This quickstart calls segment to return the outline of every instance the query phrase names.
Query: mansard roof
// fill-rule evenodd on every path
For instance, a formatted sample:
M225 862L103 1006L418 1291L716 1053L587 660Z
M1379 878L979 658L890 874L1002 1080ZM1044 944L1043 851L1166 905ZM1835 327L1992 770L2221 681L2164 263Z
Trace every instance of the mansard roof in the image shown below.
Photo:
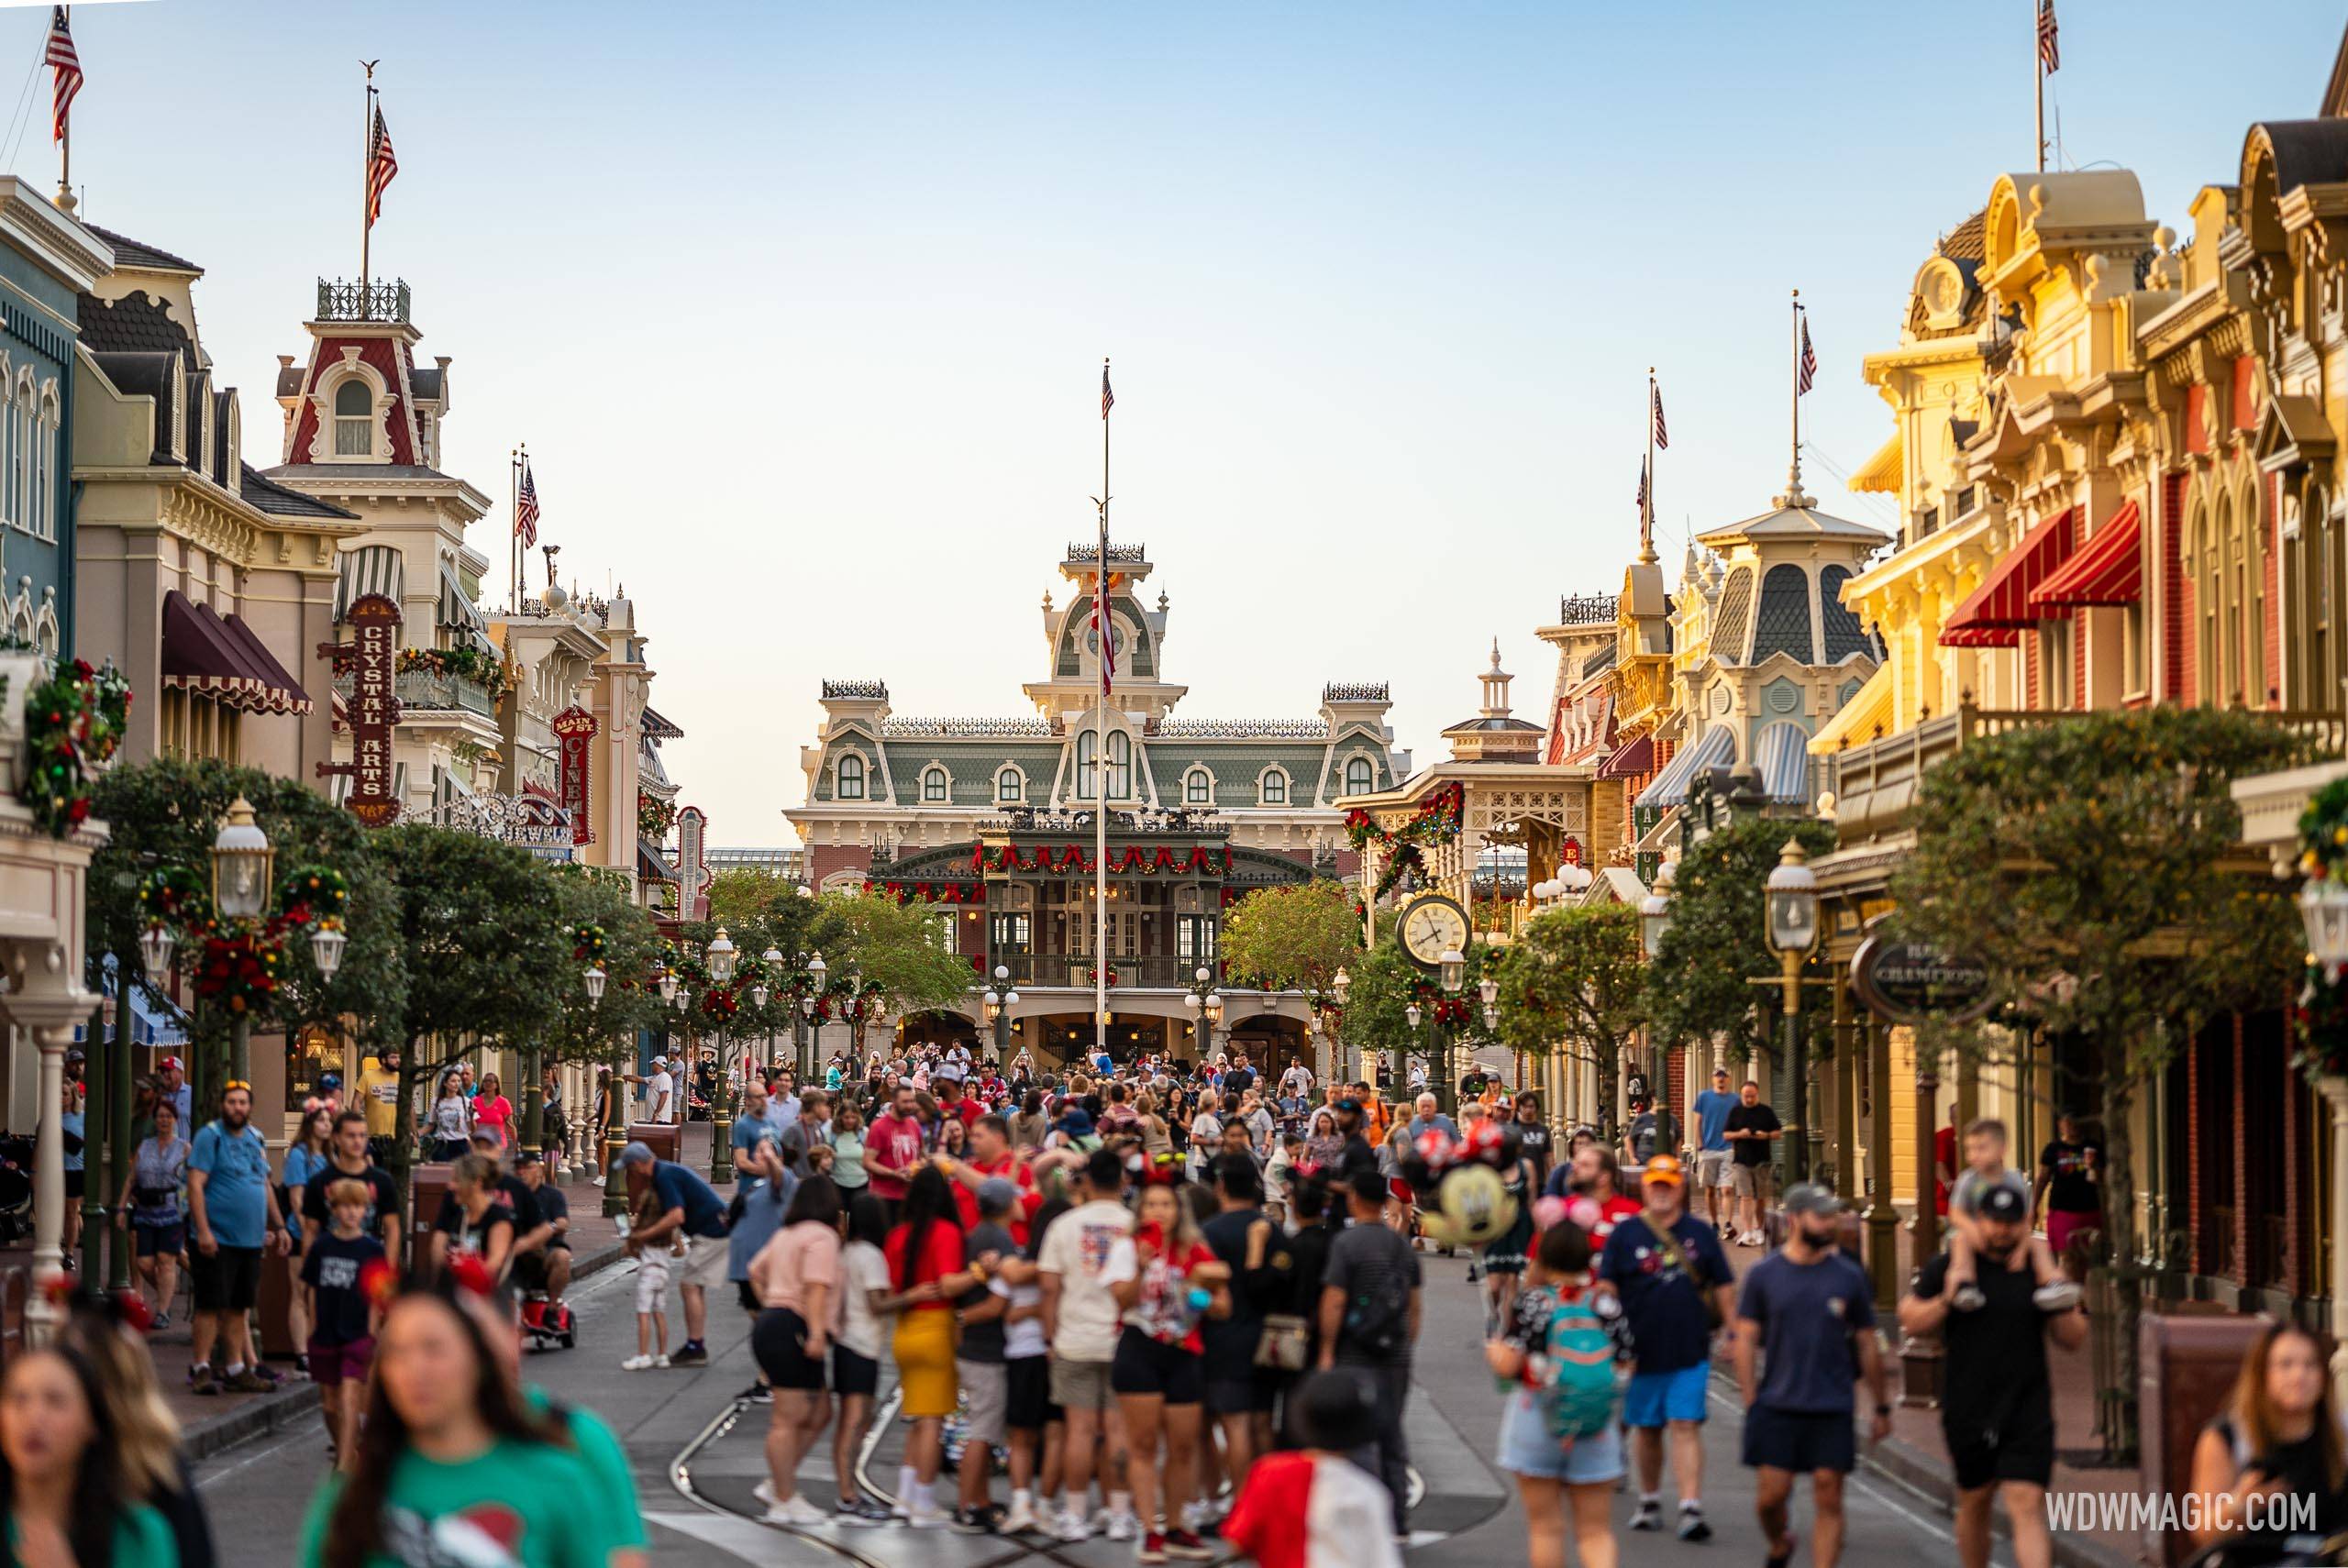
M204 270L197 264L94 223L84 222L82 226L105 242L115 254L117 268L180 272L200 277Z
M181 353L192 366L199 360L191 334L171 314L168 304L140 291L112 302L86 293L79 296L77 313L81 342L94 353Z

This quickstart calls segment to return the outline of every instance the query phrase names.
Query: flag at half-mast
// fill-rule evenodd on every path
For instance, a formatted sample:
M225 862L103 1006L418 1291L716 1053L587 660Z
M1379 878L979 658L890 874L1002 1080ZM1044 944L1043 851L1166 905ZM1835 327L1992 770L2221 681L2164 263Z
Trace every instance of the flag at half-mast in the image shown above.
M2058 29L2054 0L2040 0L2037 19L2037 48L2040 65L2044 73L2053 74L2059 69Z
M1659 449L1667 449L1668 445L1667 433L1663 407L1660 401L1659 385L1650 380L1651 411L1654 445Z
M1798 370L1797 395L1803 394L1813 388L1818 363L1807 327L1807 310L1801 314L1800 333L1800 354Z
M61 5L53 7L52 24L48 36L44 62L53 70L53 94L52 141L61 141L66 135L70 106L85 80L72 37L66 8Z
M515 499L514 533L526 547L536 546L540 508L528 458L525 456L522 460L520 479Z
M398 173L398 164L380 105L376 110L370 137L366 173L367 225L371 228L380 216L383 191Z

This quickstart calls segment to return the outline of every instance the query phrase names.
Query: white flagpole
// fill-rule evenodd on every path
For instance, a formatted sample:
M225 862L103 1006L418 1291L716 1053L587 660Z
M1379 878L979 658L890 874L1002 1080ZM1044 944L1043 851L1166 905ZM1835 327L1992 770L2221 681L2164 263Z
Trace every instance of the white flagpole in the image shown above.
M1652 536L1652 523L1654 513L1655 403L1656 395L1654 367L1649 367L1649 404L1645 411L1646 449L1644 487L1645 493L1641 520L1641 560L1650 562L1656 559Z
M1108 523L1110 450L1109 407L1104 403L1102 415L1103 476L1098 512L1098 555L1094 612L1099 624L1097 657L1102 679L1096 708L1095 882L1094 1026L1096 1051L1106 1048L1107 933L1108 929L1106 841L1109 806L1106 721L1111 692L1113 627L1109 602L1110 541ZM1103 358L1103 388L1108 387L1109 359Z
M2043 95L2044 57L2042 40L2043 0L2033 0L2032 10L2033 23L2031 50L2033 62L2033 77L2035 116L2034 148L2037 171L2044 172L2046 165L2046 146Z
M1791 321L1791 444L1789 491L1790 496L1800 493L1800 403L1801 375L1801 308L1799 303L1799 289L1792 290Z

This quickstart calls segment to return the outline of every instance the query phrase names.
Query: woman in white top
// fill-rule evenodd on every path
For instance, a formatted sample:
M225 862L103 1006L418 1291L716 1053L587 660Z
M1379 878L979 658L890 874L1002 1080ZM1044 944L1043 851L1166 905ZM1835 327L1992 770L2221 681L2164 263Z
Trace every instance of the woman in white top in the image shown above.
M470 1101L463 1092L461 1077L452 1070L443 1075L431 1119L434 1159L449 1163L469 1151L472 1120Z
M850 1525L886 1525L892 1518L888 1506L857 1493L856 1460L872 1417L885 1330L884 1319L895 1303L883 1246L888 1228L885 1209L878 1198L860 1189L847 1195L847 1242L841 1254L842 1309L832 1352L834 1390L840 1397L833 1447L838 1499L834 1509L840 1522Z

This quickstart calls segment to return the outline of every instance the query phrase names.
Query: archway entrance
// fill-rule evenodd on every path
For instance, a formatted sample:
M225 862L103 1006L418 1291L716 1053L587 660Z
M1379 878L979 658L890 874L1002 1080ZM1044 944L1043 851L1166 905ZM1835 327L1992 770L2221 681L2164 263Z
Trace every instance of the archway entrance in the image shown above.
M1108 1025L1098 1033L1114 1063L1121 1068L1146 1055L1162 1060L1181 1054L1189 1040L1179 1021L1147 1014L1113 1013ZM1029 1021L1030 1043L1041 1063L1065 1067L1078 1065L1094 1053L1096 1033L1087 1012L1046 1015Z
M1227 1050L1234 1053L1244 1052L1248 1062L1267 1078L1276 1083L1279 1075L1293 1060L1312 1068L1314 1060L1303 1021L1269 1014L1257 1014L1235 1021L1229 1026Z
M970 1020L958 1012L946 1009L934 1009L909 1016L903 1021L898 1031L899 1049L910 1049L923 1045L944 1047L958 1043L976 1053L980 1043L977 1028Z

